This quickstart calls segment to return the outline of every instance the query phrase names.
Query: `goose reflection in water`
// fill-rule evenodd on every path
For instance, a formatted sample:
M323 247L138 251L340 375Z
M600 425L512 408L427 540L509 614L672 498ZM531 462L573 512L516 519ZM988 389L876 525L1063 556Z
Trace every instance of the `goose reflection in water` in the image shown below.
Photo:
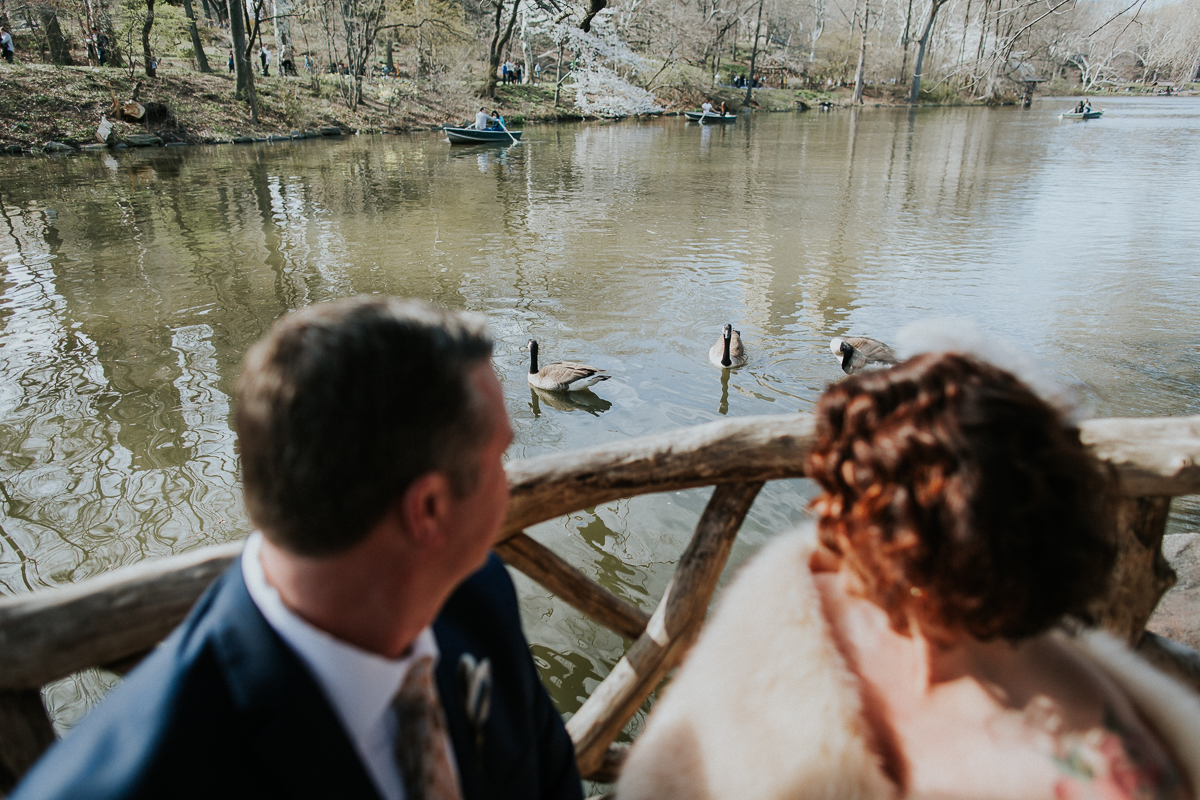
M573 392L569 394L545 391L530 386L531 399L530 406L535 417L540 417L542 413L542 404L559 411L570 412L576 410L582 410L594 416L598 416L612 407L612 402L598 396L588 389Z

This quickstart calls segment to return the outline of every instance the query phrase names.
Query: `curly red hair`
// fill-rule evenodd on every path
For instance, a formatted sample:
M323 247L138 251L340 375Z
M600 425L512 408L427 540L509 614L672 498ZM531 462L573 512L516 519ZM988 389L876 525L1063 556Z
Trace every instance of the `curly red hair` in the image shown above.
M1025 638L1045 631L1067 614L1083 614L1087 602L1103 592L1116 554L1102 508L1103 474L1081 444L1077 430L1010 373L960 353L920 354L892 369L861 373L829 388L816 406L817 444L808 459L808 473L825 491L813 502L821 542L838 554L860 582L865 596L886 611L894 629L906 634L912 621L931 639L947 639L964 632L980 640Z

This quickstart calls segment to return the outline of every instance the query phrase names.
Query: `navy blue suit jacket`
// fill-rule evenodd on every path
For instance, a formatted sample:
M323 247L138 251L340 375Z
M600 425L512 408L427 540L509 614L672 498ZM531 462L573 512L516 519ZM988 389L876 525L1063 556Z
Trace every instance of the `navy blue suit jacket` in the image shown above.
M203 595L184 622L96 708L46 754L11 795L12 800L79 798L377 798L378 794L334 712L306 667L268 624L247 593L239 559ZM440 651L437 680L458 765L465 800L579 800L582 790L571 741L538 676L521 629L515 592L503 564L495 555L453 593L433 626ZM457 667L463 652L491 660L493 679L492 701L482 748L478 751L460 697Z

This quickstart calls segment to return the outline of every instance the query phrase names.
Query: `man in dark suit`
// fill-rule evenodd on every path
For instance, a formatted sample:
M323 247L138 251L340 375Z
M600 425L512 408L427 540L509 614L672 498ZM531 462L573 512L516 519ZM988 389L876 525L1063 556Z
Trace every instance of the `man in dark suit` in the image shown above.
M183 624L29 773L12 798L382 798L386 800L447 800L481 798L572 800L582 797L572 744L539 679L520 628L516 597L505 568L490 553L509 499L501 457L512 438L499 383L490 364L492 343L480 320L407 300L358 298L317 306L286 316L247 356L237 391L237 422L247 509L256 528L240 558L202 597Z

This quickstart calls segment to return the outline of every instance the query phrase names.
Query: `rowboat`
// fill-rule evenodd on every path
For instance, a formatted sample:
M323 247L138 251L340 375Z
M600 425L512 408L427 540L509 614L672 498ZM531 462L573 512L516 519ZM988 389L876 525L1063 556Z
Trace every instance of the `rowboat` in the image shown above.
M1059 115L1061 119L1095 119L1101 117L1104 113L1104 109L1095 111L1079 112L1066 112Z
M689 121L698 122L706 124L719 123L728 123L736 121L737 115L732 113L720 114L710 114L703 112L689 112L683 112Z
M451 144L473 144L520 141L522 131L513 131L501 129L491 130L479 130L472 127L462 127L444 126L443 129L448 139Z

